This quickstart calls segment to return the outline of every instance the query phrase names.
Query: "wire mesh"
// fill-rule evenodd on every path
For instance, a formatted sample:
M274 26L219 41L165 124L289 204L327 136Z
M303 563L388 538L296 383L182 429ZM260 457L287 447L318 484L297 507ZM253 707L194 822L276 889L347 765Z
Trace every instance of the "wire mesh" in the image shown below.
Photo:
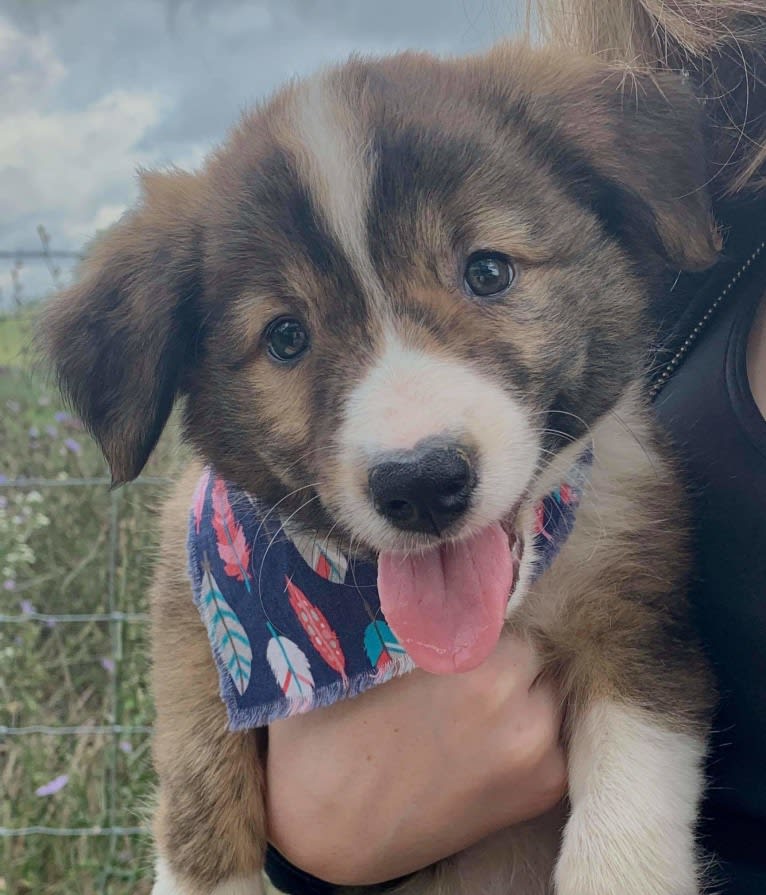
M123 655L123 627L127 624L145 625L149 619L148 613L124 611L121 606L117 586L120 512L125 493L123 489L108 491L108 533L106 557L106 611L73 613L47 612L32 609L15 613L0 613L0 625L107 625L109 630L110 654L112 673L109 678L109 713L102 723L60 724L0 725L0 743L6 738L44 737L103 737L109 741L105 750L106 764L105 814L107 822L103 825L53 826L40 824L5 826L0 825L0 840L30 837L81 838L108 839L108 858L100 872L96 884L98 893L106 893L116 862L116 854L121 838L147 835L149 829L143 825L126 825L118 820L117 766L121 744L126 736L151 736L152 729L149 725L123 723L120 672ZM108 477L97 476L64 479L34 478L0 479L0 491L71 488L85 491L94 487L106 491L112 485ZM171 480L163 476L146 476L136 480L128 489L167 484Z
M64 411L43 377L31 344L37 310L35 296L27 294L26 273L39 265L55 289L62 288L81 252L52 250L49 232L38 227L39 249L0 251L0 266L10 265L10 289L0 293L0 524L0 570L0 663L0 894L23 895L45 891L55 895L76 891L86 895L144 895L151 876L146 806L154 782L148 759L152 712L146 685L146 588L156 532L152 507L175 466L167 453L133 484L115 491L94 446L79 441L80 423ZM25 534L12 515L38 492L45 496L38 509L50 518L50 527ZM36 557L15 566L12 556L31 544ZM59 431L48 438L48 454L38 450L46 429ZM172 437L168 448L175 453L177 440Z

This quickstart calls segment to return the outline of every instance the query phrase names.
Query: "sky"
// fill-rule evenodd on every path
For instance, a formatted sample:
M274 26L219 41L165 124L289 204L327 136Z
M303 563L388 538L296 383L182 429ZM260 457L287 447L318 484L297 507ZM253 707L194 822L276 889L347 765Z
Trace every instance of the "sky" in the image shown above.
M521 20L521 0L125 0L0 0L0 252L40 248L37 226L43 225L51 236L51 248L77 251L99 230L114 222L137 196L136 169L172 164L193 170L249 105L264 97L290 77L303 75L354 52L378 54L413 48L451 54L480 49L512 33ZM43 264L28 262L20 273L21 298L35 298L51 288L51 276ZM12 260L0 260L0 311L13 305ZM62 262L62 278L66 280L71 265Z

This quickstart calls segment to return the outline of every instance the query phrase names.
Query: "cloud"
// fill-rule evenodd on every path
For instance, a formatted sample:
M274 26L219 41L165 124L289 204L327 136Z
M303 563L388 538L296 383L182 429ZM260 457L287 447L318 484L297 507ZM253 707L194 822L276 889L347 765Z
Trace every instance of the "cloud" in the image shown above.
M194 168L245 109L290 77L303 74L353 53L383 53L410 47L446 52L466 52L486 45L512 30L516 0L253 0L136 0L121 4L87 0L0 0L0 195L4 196L0 225L0 249L35 248L37 224L43 223L52 235L54 248L78 248L98 229L114 221L136 195L136 167L173 164ZM7 294L7 271L0 270L0 278Z
M162 104L161 98L148 92L117 90L108 94L81 110L45 114L31 108L6 117L0 130L0 182L16 182L11 191L12 220L0 228L0 237L11 228L19 228L33 221L54 229L58 245L70 247L78 245L83 238L83 223L88 220L103 220L103 208L120 206L114 200L115 194L126 203L134 196L134 173L137 165L150 163L153 159L151 153L137 151L135 147L150 128L159 120Z
M65 76L65 68L56 57L47 37L40 35L25 36L0 18L0 84L4 85L0 97L0 116L4 117L24 109L38 101L39 97L49 92Z
M65 84L70 71L54 51L48 36L27 33L0 19L2 123L0 130L0 191L3 196L3 216L0 220L0 246L5 249L28 248L34 245L37 224L44 224L54 235L56 247L77 248L91 234L90 227L109 225L135 196L135 170L137 165L153 163L154 153L136 148L144 136L160 119L165 103L160 93L147 89L114 88L79 108L68 108L58 101L57 91Z

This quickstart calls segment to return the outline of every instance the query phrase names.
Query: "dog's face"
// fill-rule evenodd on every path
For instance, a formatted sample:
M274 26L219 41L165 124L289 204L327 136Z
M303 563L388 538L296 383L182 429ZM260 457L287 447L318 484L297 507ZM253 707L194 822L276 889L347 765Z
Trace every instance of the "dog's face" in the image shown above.
M481 58L446 62L412 54L374 62L356 61L286 89L244 121L199 175L159 174L146 177L144 200L96 246L80 283L54 303L44 327L64 387L104 448L118 482L137 475L154 445L177 394L185 392L187 437L219 472L278 508L281 516L379 555L473 541L502 525L512 535L516 513L533 497L541 472L588 432L640 372L647 333L642 321L647 290L665 270L706 267L715 257L714 235L705 193L698 108L684 86L671 78L636 85L635 98L622 95L615 72L507 46Z

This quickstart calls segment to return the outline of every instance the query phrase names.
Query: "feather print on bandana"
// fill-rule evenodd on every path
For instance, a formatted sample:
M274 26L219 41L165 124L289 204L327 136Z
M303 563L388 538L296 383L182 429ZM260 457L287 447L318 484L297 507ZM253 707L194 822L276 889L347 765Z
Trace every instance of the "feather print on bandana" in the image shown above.
M302 651L292 640L279 634L269 621L267 627L272 636L267 646L266 657L269 665L280 688L288 699L301 702L307 706L311 705L315 685L309 662L306 656Z
M274 509L225 479L219 481L215 470L200 471L201 482L189 506L187 556L194 598L214 656L219 686L231 730L247 730L339 701L409 672L415 664L388 624L380 606L375 563L339 553L337 543L289 523L284 533ZM530 539L529 581L536 581L548 569L575 526L577 506L588 483L593 456L590 447L582 453L563 480L537 503L535 538Z
M364 638L364 648L368 659L373 667L379 672L387 670L392 663L403 671L411 665L411 661L387 623L379 620L370 622L365 631Z
M315 649L328 665L341 676L345 685L349 682L346 673L346 660L335 631L331 628L324 615L289 578L286 578L286 586L290 605L309 638Z
M222 478L216 477L212 490L213 524L216 534L218 553L223 562L226 575L244 583L248 593L251 591L249 570L250 552L242 528L236 521L228 498L226 484Z
M206 468L203 473L198 482L194 493L193 502L193 513L195 529L196 534L199 536L206 495L210 477L210 469Z
M358 595L369 619L370 623L366 626L363 640L365 653L368 660L378 676L389 676L393 673L401 673L414 667L412 661L384 619L377 619L375 614L359 589Z
M239 694L244 694L250 680L252 661L252 651L249 639L240 621L223 596L211 572L206 553L203 565L203 585L201 597L201 604L209 636L228 672Z
M297 529L290 529L288 533L291 541L307 564L318 574L323 578L337 584L343 584L348 566L348 561L345 555L339 550L325 543L321 545L316 536L308 532Z

